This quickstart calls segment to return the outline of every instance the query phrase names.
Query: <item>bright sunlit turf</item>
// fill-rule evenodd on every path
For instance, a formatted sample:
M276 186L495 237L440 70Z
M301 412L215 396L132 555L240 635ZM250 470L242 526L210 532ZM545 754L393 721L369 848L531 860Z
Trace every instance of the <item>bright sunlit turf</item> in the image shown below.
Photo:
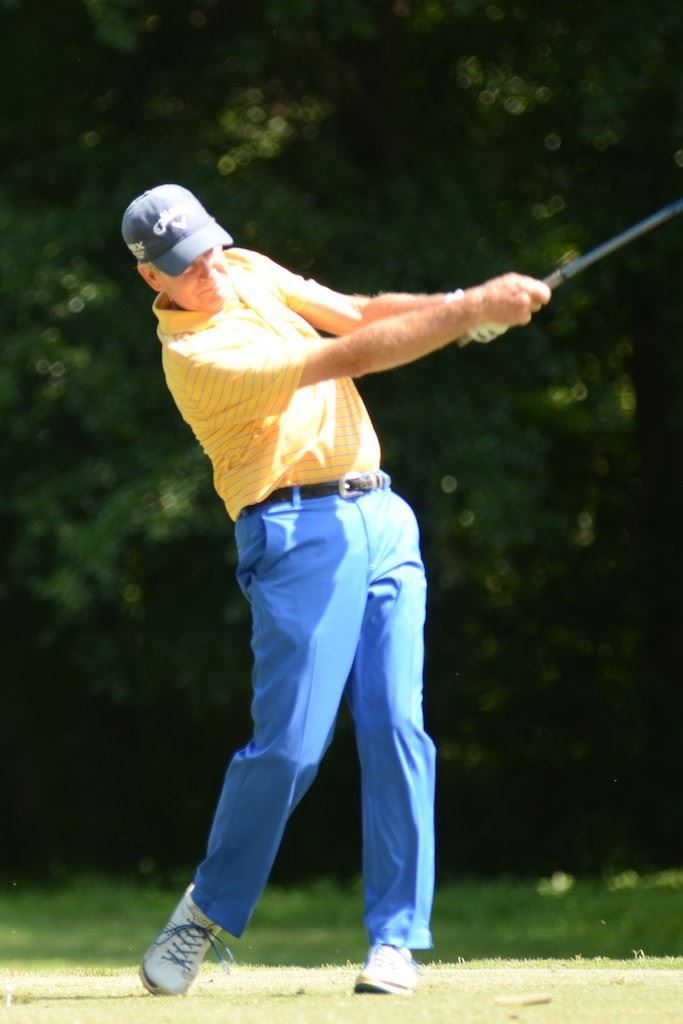
M138 1024L141 1020L168 1023L195 1021L209 1024L230 1019L245 1024L320 1024L326 1022L349 1024L369 1020L390 1024L414 1021L441 1024L459 1021L469 1024L501 1024L510 1020L532 1021L536 1024L653 1024L678 1021L683 1003L683 959L667 961L595 962L588 965L574 961L516 962L478 962L465 965L433 964L424 972L418 992L411 998L354 995L351 991L356 965L317 968L237 966L227 975L207 964L188 997L156 998L143 992L133 971L58 970L34 972L0 971L3 1000L0 1019L25 1024Z

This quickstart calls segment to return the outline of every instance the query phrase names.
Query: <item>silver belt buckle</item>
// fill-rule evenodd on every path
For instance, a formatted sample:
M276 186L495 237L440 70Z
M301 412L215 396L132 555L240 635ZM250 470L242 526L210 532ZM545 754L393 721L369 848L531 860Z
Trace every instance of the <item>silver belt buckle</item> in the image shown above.
M343 475L338 482L338 490L340 497L347 499L350 497L352 492L351 481L359 478L359 474L352 471Z
M384 474L380 471L376 471L361 473L351 471L343 475L338 482L338 490L341 497L346 499L350 498L353 494L361 494L371 490L382 488L386 488L390 482L388 475ZM354 481L358 481L357 486L353 486ZM367 486L364 486L362 482L367 482Z

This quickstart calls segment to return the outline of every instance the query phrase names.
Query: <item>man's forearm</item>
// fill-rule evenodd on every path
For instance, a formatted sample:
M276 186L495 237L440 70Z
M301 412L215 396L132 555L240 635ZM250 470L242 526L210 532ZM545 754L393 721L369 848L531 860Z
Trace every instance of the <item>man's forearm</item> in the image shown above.
M456 310L442 298L438 301L431 301L423 307L399 314L379 316L350 333L333 339L325 339L311 351L301 381L302 386L324 379L348 376L357 378L367 374L392 369L414 361L443 347L468 330L477 320L463 307Z
M363 325L375 322L382 319L441 305L445 296L441 294L382 293L371 297L354 296L353 300L361 315Z
M550 297L550 290L542 282L520 275L510 274L467 290L453 301L448 301L450 296L424 296L424 303L405 312L374 318L348 333L335 338L321 339L320 344L312 345L300 382L301 386L343 376L358 377L408 364L443 347L484 321L492 321L508 326L524 324ZM398 297L385 296L383 306L378 300L374 310L387 309ZM420 302L421 296L407 296L406 300ZM365 309L377 300L370 299Z

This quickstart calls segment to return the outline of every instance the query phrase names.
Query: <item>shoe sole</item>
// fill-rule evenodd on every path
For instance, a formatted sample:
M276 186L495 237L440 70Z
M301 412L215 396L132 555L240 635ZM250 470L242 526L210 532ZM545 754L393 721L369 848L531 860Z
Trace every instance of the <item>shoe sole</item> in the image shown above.
M354 987L354 992L359 994L392 995L411 996L415 993L413 989L370 981L358 980Z
M154 996L166 996L166 997L183 995L186 993L187 989L180 993L172 992L162 987L155 985L147 975L143 967L141 967L139 972L140 980L147 991Z

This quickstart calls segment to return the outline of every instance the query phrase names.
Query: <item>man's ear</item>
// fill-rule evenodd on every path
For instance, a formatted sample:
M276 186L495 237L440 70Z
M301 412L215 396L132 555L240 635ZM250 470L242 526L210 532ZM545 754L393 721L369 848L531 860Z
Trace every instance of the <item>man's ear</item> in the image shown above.
M162 285L155 267L151 264L141 263L137 265L137 271L143 279L155 292L162 292Z

